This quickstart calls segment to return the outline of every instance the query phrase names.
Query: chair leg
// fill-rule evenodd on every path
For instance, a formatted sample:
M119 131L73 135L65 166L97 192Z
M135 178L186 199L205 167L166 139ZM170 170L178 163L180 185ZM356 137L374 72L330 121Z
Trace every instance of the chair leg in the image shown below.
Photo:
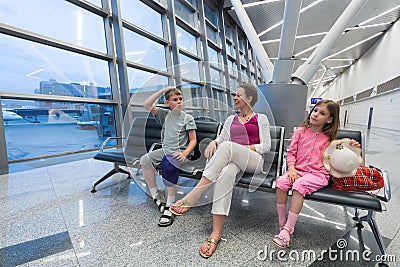
M118 163L114 163L114 168L105 175L100 179L96 182L94 184L92 188L91 193L93 193L97 192L95 187L99 184L113 175L119 172L124 173L128 175L128 179L132 178L131 177L130 172L127 171L121 168L120 168Z
M118 170L119 172L124 173L128 175L127 179L131 179L131 175L130 172L127 171L119 167Z
M374 236L380 250L381 254L382 255L386 255L386 249L379 231L375 220L373 216L373 212L372 211L368 211L367 220L368 224L369 224Z
M113 169L110 171L100 179L96 182L94 184L92 188L91 193L95 193L96 191L95 187L99 184L103 182L103 181L107 179L111 176L119 172L117 171L119 170Z

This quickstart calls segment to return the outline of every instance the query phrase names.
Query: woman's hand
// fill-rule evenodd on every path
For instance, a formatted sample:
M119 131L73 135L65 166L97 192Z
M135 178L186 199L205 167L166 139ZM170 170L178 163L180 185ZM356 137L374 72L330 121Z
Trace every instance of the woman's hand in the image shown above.
M211 141L208 145L204 152L205 157L208 158L212 157L212 156L215 152L217 147L217 143L215 141Z
M251 150L256 152L256 149L254 145L247 145L247 147Z
M297 173L295 169L294 165L290 165L288 168L287 178L288 178L293 185L294 182L298 177Z

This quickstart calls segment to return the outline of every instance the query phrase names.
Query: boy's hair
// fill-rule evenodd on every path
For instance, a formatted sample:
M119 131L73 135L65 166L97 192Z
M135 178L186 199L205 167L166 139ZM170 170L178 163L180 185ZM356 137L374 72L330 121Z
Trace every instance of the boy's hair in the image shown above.
M340 107L338 103L332 100L326 100L326 99L319 101L312 109L306 119L300 127L309 128L311 127L310 121L310 117L315 108L315 107L322 106L326 106L330 114L330 117L332 117L332 122L330 123L326 123L323 128L322 131L329 136L330 141L334 140L336 138L339 128L340 123L339 118L339 113Z
M169 100L171 95L182 95L182 93L179 89L175 88L173 88L171 89L165 93L165 99L168 100Z
M238 88L243 88L247 97L252 96L252 100L250 104L252 108L254 105L258 100L258 93L257 88L253 85L249 83L244 83L240 85L239 84Z

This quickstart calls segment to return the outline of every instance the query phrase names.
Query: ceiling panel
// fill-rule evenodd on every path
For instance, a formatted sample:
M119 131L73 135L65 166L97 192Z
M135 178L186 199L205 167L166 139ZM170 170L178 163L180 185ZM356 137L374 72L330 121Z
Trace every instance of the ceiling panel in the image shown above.
M361 29L351 29L338 38L329 54L332 55L340 50L345 49L381 31L386 31L395 22L400 18L400 0L368 0L346 29L351 28L373 17L388 11L387 13L360 26L366 26L381 23L390 23L376 27ZM351 2L351 0L302 0L302 9L311 5L315 5L305 11L301 12L297 31L297 36L301 36L329 31ZM261 41L280 39L282 24L280 24L264 34L265 30L270 28L283 20L285 1L277 1L250 7L244 7ZM381 35L354 47L333 57L334 59L353 58L357 60L360 57L378 41L384 34ZM340 67L354 62L352 61L325 60L321 64L321 70L323 70L322 65L326 66L328 69L325 76L339 75L348 68L346 67ZM294 55L321 42L325 36L323 35L304 38L297 38L295 42ZM269 57L276 58L279 50L279 42L262 44ZM298 60L308 58L316 48L294 58L295 62L293 72L306 60ZM229 0L225 0L224 6L235 21L240 24L234 10L230 10L231 4ZM243 5L262 1L246 0L242 0ZM314 78L318 78L322 75L323 71L319 71L315 74Z

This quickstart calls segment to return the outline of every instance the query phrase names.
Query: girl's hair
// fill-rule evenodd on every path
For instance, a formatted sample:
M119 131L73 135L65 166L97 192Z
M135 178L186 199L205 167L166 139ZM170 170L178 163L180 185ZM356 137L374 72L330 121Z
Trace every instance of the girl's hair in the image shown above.
M182 95L182 93L179 89L175 88L171 88L170 90L165 93L165 99L168 100L169 100L171 95Z
M252 96L252 100L250 104L253 108L254 104L258 101L258 93L257 88L253 85L249 83L244 83L240 85L239 84L238 88L243 88L247 97Z
M309 128L311 127L310 121L310 117L315 108L321 106L326 106L330 114L330 117L332 117L332 122L330 123L326 123L323 127L322 131L329 136L330 140L331 141L335 139L337 135L339 128L339 113L340 107L338 103L332 100L326 100L326 99L319 101L312 109L306 119L300 127Z

